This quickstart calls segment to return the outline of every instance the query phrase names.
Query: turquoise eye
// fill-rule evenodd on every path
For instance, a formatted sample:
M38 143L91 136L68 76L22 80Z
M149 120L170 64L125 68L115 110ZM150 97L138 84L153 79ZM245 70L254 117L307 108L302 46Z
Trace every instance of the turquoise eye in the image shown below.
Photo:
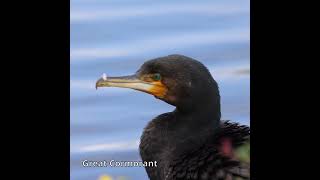
M153 79L157 81L161 80L161 75L158 73L153 75Z

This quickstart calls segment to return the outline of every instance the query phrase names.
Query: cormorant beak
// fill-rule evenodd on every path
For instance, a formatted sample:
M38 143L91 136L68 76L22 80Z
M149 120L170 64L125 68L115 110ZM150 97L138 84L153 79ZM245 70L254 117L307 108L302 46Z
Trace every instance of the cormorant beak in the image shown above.
M142 80L135 75L128 76L114 77L107 77L104 73L102 77L96 83L96 89L99 87L112 87L129 88L147 93L151 94L157 97L158 98L162 98L166 95L167 90L166 86L159 81Z

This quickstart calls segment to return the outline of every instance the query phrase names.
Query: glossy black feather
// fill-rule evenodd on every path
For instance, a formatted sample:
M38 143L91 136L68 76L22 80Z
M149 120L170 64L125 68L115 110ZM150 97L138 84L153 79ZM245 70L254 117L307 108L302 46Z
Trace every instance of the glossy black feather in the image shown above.
M147 172L151 180L205 180L228 179L250 179L250 165L233 158L224 156L219 150L220 142L221 139L228 138L232 141L233 148L235 149L242 145L246 142L250 140L250 128L246 126L240 126L239 124L228 121L224 121L221 123L221 127L217 132L212 139L208 138L203 144L189 151L182 153L178 156L170 156L170 153L175 154L174 149L173 151L166 153L162 151L167 149L159 144L165 145L165 140L166 128L164 124L159 122L167 120L174 117L168 113L158 117L147 126L141 139L140 149L141 155L144 161L150 161L158 159L160 160L159 167L146 167ZM151 148L148 146L153 146L157 144L160 145L156 148ZM157 140L158 133L162 133L162 136ZM162 154L162 158L157 158L159 153ZM161 132L155 131L160 128L162 128Z

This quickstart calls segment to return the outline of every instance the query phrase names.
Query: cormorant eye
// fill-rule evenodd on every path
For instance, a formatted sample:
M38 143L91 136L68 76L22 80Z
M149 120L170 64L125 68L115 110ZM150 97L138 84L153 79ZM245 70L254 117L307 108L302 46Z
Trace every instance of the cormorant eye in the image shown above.
M161 80L161 75L158 73L157 73L152 76L153 80L157 81Z

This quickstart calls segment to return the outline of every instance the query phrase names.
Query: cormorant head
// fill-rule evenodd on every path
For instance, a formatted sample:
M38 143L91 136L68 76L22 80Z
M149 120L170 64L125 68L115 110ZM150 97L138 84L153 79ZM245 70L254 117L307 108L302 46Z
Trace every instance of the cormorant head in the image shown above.
M118 77L103 77L96 82L96 87L118 87L129 88L145 92L153 95L157 98L177 107L179 109L188 111L191 109L203 108L199 106L206 104L218 106L220 112L220 98L217 84L205 66L200 62L188 57L180 55L170 55L168 56L162 57L150 60L144 63L134 75Z

